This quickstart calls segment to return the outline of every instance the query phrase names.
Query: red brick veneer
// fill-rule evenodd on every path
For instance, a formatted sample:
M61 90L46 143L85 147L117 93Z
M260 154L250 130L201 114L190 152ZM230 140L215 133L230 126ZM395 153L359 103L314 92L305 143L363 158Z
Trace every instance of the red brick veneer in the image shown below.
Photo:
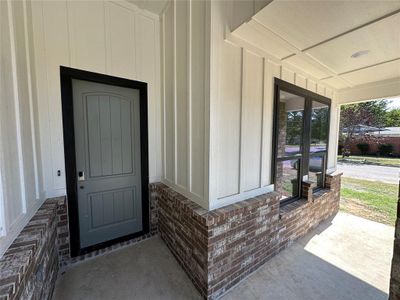
M58 204L59 198L47 200L39 209L0 259L0 299L39 299L44 300L51 299L58 271L58 248L56 247L58 222L57 215Z
M153 190L158 191L152 195L157 197L158 211L158 227L160 235L202 295L206 298L213 299L217 298L258 268L274 255L316 226L323 220L336 213L339 209L340 189L340 174L332 176L327 174L326 188L312 195L308 190L312 185L305 185L302 195L309 195L308 199L303 199L280 208L279 201L279 194L275 192L266 194L211 211L207 211L188 199L163 184L153 184Z

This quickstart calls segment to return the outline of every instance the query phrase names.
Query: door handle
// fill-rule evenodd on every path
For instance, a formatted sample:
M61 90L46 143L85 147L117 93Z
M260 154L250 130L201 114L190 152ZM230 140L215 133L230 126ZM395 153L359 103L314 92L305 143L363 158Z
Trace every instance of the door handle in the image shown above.
M79 171L78 174L78 181L85 181L85 176L84 171Z

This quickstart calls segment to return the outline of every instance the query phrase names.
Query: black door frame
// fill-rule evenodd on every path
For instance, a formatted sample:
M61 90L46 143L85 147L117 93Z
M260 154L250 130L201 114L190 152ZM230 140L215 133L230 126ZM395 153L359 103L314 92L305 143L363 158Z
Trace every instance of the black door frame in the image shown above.
M149 177L148 154L148 111L147 83L107 75L60 66L61 92L64 145L66 183L70 237L70 245L71 257L81 255L116 243L134 238L145 234L149 232ZM87 247L81 249L80 242L79 221L77 187L77 176L76 165L73 102L72 78L87 81L135 89L139 90L140 96L140 132L141 154L141 176L142 198L142 220L143 230L139 232Z

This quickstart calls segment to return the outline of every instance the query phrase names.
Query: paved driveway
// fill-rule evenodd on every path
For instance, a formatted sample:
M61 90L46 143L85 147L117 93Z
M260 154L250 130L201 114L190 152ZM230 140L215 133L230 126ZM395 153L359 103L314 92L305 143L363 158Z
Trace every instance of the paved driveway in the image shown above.
M361 164L357 164L338 162L337 169L338 171L343 172L343 177L357 178L362 179L377 181L381 181L389 183L399 183L399 176L400 168L373 165Z

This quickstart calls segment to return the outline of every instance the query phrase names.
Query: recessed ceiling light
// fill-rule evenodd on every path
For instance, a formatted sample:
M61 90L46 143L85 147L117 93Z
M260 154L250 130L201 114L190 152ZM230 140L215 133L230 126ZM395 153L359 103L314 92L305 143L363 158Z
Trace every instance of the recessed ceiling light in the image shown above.
M369 50L360 50L362 51L358 51L352 54L351 57L352 58L356 58L366 55L371 51Z

